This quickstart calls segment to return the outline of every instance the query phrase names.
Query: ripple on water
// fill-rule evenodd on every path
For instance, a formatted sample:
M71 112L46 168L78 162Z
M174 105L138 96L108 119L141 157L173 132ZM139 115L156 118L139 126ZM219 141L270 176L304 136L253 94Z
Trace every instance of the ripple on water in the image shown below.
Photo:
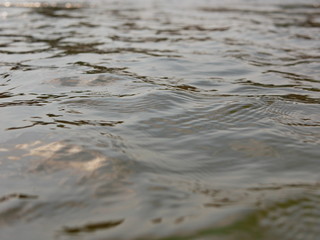
M316 240L319 234L319 106L319 4L313 0L286 0L280 3L273 0L250 2L241 0L215 1L124 0L120 1L98 0L88 2L64 1L16 1L0 2L0 184L0 239L245 239L305 239Z

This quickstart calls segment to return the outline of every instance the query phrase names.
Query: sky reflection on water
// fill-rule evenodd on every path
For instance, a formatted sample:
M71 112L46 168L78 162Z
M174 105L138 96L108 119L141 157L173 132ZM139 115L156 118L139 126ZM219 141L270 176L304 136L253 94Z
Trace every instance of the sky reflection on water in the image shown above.
M317 239L319 232L319 148L320 130L319 99L320 83L319 50L320 4L316 1L217 1L213 0L189 1L119 1L99 0L81 3L73 1L36 1L0 1L0 239L250 239Z

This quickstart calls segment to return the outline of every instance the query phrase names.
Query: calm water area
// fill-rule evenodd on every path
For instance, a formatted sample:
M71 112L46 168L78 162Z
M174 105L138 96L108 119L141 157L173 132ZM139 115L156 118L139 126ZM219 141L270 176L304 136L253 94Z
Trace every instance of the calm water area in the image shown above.
M82 2L0 0L0 240L256 240L318 240L320 235L320 2L316 0L196 0L97 0Z

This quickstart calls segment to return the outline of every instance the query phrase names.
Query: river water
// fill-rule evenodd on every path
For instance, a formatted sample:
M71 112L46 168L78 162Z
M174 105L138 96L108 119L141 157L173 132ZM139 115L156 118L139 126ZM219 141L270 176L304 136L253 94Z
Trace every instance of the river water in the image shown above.
M281 1L240 0L222 1L214 0L186 1L170 0L97 0L82 3L56 1L44 2L0 1L0 239L30 240L109 239L217 239L221 240L256 239L317 240L320 234L320 30L320 1L304 0Z

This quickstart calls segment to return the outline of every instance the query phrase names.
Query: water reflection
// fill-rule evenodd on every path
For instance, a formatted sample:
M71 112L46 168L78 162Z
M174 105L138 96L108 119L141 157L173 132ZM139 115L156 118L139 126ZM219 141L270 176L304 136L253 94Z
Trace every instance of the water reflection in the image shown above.
M65 227L63 231L68 234L77 234L83 232L91 232L101 230L106 230L106 229L115 227L121 224L124 220L120 220L118 221L110 221L104 222L92 223L79 227Z
M55 1L55 3L23 1L0 2L1 29L0 34L0 135L0 239L266 239L316 239L319 234L319 153L318 148L320 136L319 99L319 4L314 1L285 1L280 4L272 0L251 2L238 0L224 2L212 1L123 1L96 0L89 3Z

